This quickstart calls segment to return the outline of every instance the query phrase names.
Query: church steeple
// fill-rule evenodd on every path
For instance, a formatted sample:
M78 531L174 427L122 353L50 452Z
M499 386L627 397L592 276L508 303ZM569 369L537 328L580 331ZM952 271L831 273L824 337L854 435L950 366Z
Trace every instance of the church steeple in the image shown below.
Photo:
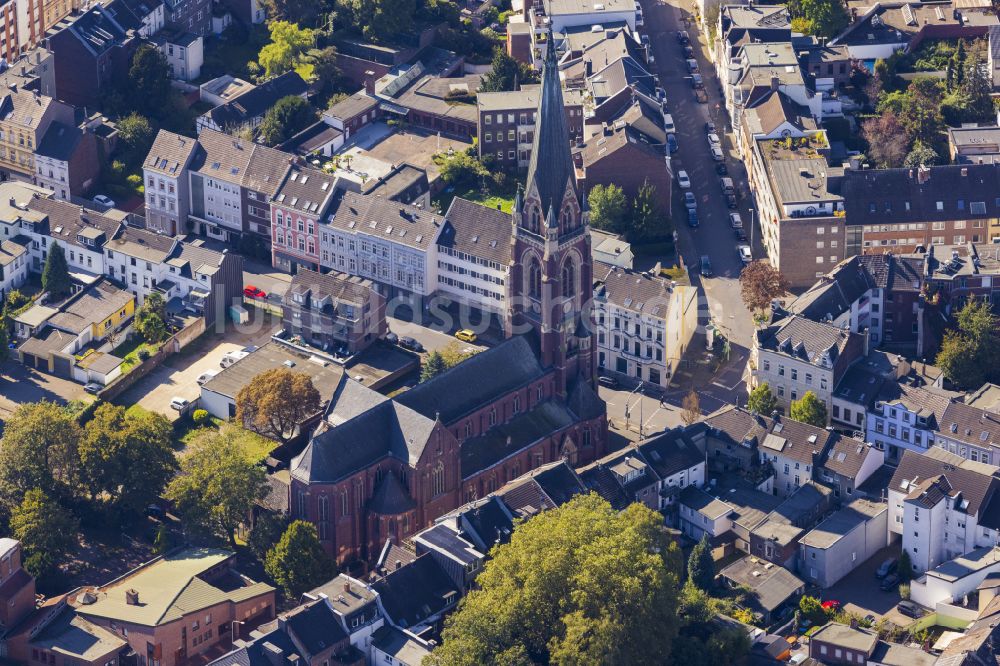
M527 174L526 191L537 189L542 215L547 215L550 208L558 213L562 208L562 203L568 186L575 192L574 168L570 150L569 137L553 32L550 24L547 39L547 47L542 71L540 96L536 116L536 131L534 136L532 152Z

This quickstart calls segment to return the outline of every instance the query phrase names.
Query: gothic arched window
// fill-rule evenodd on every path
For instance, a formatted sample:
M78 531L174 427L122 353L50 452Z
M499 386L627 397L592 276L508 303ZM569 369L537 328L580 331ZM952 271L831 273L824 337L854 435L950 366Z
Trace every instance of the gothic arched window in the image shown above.
M567 232L573 229L573 213L571 207L567 205L563 210L562 215L562 227L565 232Z
M438 463L432 472L432 496L437 496L443 494L445 491L445 477L444 468L442 463Z
M540 228L541 220L541 214L539 208L536 206L531 206L529 217L529 230L534 233L538 233Z
M567 260L563 266L562 273L562 283L563 295L568 297L575 295L575 283L576 277L574 264L572 260Z
M541 268L537 259L533 257L530 260L528 271L528 294L533 298L537 299L541 297Z

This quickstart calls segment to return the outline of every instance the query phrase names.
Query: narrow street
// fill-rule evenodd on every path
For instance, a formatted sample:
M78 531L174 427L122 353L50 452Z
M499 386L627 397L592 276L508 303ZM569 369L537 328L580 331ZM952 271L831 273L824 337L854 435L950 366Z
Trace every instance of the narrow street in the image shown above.
M655 64L649 66L666 92L667 104L675 124L678 149L673 155L672 165L675 178L679 170L687 171L697 201L700 226L693 229L688 226L683 194L685 190L675 190L673 217L679 240L679 250L690 269L693 282L703 287L706 300L699 309L699 324L704 325L711 319L731 341L734 353L741 353L750 348L753 331L751 317L741 299L738 279L742 264L737 251L737 239L729 221L729 213L712 157L705 127L707 120L715 122L723 147L729 172L740 198L738 202L745 232L754 239L754 258L762 258L758 229L751 234L751 219L746 171L735 150L732 135L725 132L727 125L716 71L705 53L706 41L695 26L685 27L683 18L693 18L689 7L652 0L642 0L646 30L652 45ZM709 100L708 104L698 103L695 98L681 44L677 41L676 32L683 29L688 31ZM714 277L700 277L700 256L710 257Z

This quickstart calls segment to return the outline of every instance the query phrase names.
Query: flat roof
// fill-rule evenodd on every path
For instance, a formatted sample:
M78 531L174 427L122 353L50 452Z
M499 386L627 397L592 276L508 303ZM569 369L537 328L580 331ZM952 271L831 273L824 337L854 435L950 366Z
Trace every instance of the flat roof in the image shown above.
M942 564L932 570L927 571L925 575L952 582L983 570L1000 562L1000 547L980 547Z
M203 385L202 390L207 390L234 399L240 390L259 374L272 369L286 367L294 372L303 372L309 375L323 400L328 399L332 395L344 372L343 367L316 356L312 357L294 351L276 342L269 342L222 371Z
M873 502L863 499L859 499L836 512L802 537L799 544L819 549L825 549L832 546L856 528L862 525L868 520L886 511L887 504Z

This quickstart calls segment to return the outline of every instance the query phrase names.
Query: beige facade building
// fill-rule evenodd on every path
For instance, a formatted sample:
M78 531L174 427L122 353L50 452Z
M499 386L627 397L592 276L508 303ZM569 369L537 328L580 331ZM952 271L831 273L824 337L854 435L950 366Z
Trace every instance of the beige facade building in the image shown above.
M71 106L35 92L13 87L5 90L0 98L0 171L9 178L33 182L35 175L35 153L52 122L60 122L74 127L74 111Z

